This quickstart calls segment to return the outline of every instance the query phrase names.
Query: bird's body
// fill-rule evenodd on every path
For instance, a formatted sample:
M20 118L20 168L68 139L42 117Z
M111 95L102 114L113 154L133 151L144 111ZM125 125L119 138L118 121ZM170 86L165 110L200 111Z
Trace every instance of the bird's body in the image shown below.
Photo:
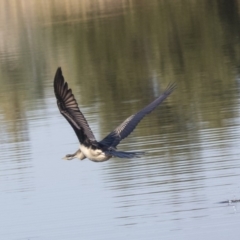
M91 147L87 147L82 144L80 144L80 150L83 154L85 156L90 160L97 162L102 162L107 160L111 158L111 155L106 154L101 148L98 148L94 149L90 146Z
M76 134L80 142L80 146L78 150L73 154L68 154L63 158L69 160L76 158L82 160L86 158L95 162L102 162L107 160L111 158L111 157L128 158L140 157L144 152L128 152L118 151L116 148L120 141L127 137L134 129L144 116L152 111L159 105L171 94L175 87L174 83L171 85L163 92L164 93L147 106L135 114L129 117L121 124L114 130L107 135L104 139L99 142L96 140L85 118L80 110L72 92L72 90L68 88L68 84L64 80L62 73L61 68L58 68L54 79L54 89L55 95L57 99L57 104L61 114L63 115L72 127Z

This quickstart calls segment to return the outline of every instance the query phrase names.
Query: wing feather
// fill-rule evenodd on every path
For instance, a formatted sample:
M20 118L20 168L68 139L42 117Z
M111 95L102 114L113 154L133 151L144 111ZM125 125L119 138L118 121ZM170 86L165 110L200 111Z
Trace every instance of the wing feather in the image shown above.
M71 89L68 88L68 84L64 80L64 78L62 74L61 68L58 68L54 79L54 87L55 95L57 99L57 104L61 114L63 115L70 124L74 130L78 138L81 143L88 141L92 142L96 141L94 136L84 116L80 110L73 94Z
M168 97L176 87L176 84L170 84L163 93L162 95L161 95L151 103L141 110L135 114L129 117L121 124L114 130L105 137L100 143L107 146L112 147L116 147L120 142L122 140L128 136L135 128L138 124L144 117L146 115L150 113Z

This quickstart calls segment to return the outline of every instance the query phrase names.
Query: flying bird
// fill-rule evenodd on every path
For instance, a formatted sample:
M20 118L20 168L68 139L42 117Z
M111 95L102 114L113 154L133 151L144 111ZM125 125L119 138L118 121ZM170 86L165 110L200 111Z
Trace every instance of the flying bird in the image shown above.
M54 90L57 101L57 104L60 112L66 119L72 127L76 134L80 143L79 149L73 154L68 154L63 158L67 160L71 160L74 158L78 158L82 160L86 158L95 162L102 162L107 160L112 157L125 158L133 158L140 157L145 152L126 152L117 150L117 145L133 131L138 124L143 118L143 117L151 112L159 105L171 94L175 87L175 84L170 84L162 94L152 102L144 108L138 112L134 114L129 117L119 125L116 129L111 132L104 138L98 142L95 138L93 133L89 126L87 121L78 106L78 104L71 90L68 86L68 84L64 79L61 68L59 67L56 72L54 80Z

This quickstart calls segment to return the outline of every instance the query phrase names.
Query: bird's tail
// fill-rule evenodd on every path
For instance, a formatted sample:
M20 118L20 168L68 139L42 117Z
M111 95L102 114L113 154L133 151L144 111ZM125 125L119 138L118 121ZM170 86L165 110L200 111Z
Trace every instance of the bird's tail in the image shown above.
M139 158L145 154L145 152L131 152L117 151L112 149L105 152L105 153L114 157L123 158Z

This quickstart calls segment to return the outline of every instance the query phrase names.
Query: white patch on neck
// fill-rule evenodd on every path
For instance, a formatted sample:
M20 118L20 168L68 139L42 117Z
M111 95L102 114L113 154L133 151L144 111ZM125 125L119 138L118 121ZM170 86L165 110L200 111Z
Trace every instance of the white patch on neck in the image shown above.
M98 149L95 150L90 147L89 148L81 144L80 145L80 149L85 156L90 160L97 162L100 162L108 160L108 159L112 157L111 156L107 156L102 150Z

